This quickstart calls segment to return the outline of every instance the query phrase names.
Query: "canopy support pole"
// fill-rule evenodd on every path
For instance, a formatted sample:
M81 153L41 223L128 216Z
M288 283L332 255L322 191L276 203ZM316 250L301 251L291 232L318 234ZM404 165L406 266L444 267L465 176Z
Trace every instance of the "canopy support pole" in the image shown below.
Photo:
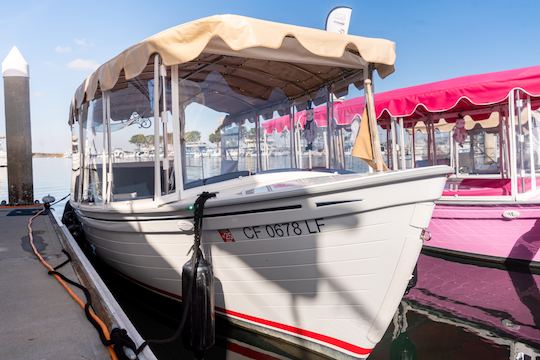
M170 186L169 181L169 175L170 171L169 168L168 143L168 117L167 112L166 85L166 77L167 73L166 69L164 65L160 65L160 73L162 88L162 106L161 119L163 138L162 142L164 155L163 156L163 160L164 182L165 187L164 191L168 195ZM160 154L159 153L159 149L155 150Z
M535 163L534 152L535 154L534 145L534 134L532 126L533 125L532 120L532 113L530 97L531 96L527 95L526 105L527 113L527 119L529 134L529 157L531 180L531 190L536 191L536 178Z
M77 202L77 208L83 200L83 192L82 194L83 189L84 179L86 171L85 170L85 162L84 164L86 150L85 148L84 129L82 125L83 124L82 120L81 109L78 109L76 115L79 126L79 157L80 179L78 183L78 198L73 199Z
M181 188L183 188L183 174L181 164L184 160L182 157L181 148L181 123L179 107L179 98L178 65L173 65L171 68L171 96L172 100L171 105L173 132L173 146L175 162L174 160L175 188L176 198L180 200L181 194Z
M396 125L397 121L395 117L391 117L391 134L392 154L392 168L393 170L397 170L399 169L398 162L398 153L396 137L397 137L397 132Z
M519 150L519 176L521 184L521 191L524 192L526 191L525 186L525 175L524 153L525 153L524 148L524 136L522 128L522 123L521 119L523 108L523 101L521 98L521 94L520 90L516 90L517 98L515 102L517 110L516 119L515 117L515 122L517 129L517 136L516 140L518 141L519 145L518 152Z
M512 198L516 199L517 192L518 188L517 183L517 157L516 159L517 152L515 132L515 102L514 104L515 97L514 91L510 91L508 99L509 105L509 137L510 151L510 155L511 173L510 171L511 179L511 190Z
M401 162L401 169L406 169L406 154L404 142L405 134L403 119L401 116L399 119L400 134L399 139L400 160Z
M412 164L411 168L416 168L416 154L415 137L416 139L415 131L416 123L413 123L412 126Z
M161 170L159 154L159 145L160 119L159 102L160 94L159 83L160 79L159 72L159 55L154 55L154 75L153 98L154 132L154 201L157 201L161 196Z
M430 124L430 128L432 143L432 150L433 148L432 157L433 165L436 165L437 163L436 143L436 139L435 128L434 119L431 117L429 117L428 121Z
M107 134L108 161L109 170L107 176L107 188L106 201L109 202L112 200L112 195L113 173L113 160L112 137L111 123L110 100L110 92L108 91L104 93L104 99L106 103L106 108Z
M298 166L296 147L296 142L295 119L295 111L296 113L295 106L291 103L290 110L290 123L289 128L290 146L291 168L297 168Z
M299 168L303 168L303 158L300 135L300 124L299 122L295 124L295 131L294 131L296 142L296 150L298 158L298 162Z
M266 131L263 131L264 152L264 160L262 168L264 170L269 170L269 149L267 141L267 135Z
M449 143L449 147L450 157L449 155L450 161L450 165L454 170L455 168L455 155L454 153L456 149L454 142L455 142L453 138L454 130L455 129L451 129L449 132L449 137L448 141Z
M371 143L373 152L373 156L375 164L375 170L378 172L382 172L384 169L380 143L377 124L372 88L372 83L371 79L372 75L372 70L370 66L369 77L364 82L365 95L366 99L366 105L368 112L368 117L371 139Z
M102 93L101 101L102 105L102 150L102 177L101 181L102 181L101 187L102 197L102 207L106 201L107 187L107 171L108 165L107 167L108 162L107 157L108 150L107 133L106 129L107 127L107 123L106 104L105 95Z
M331 90L331 86L327 86L327 101L326 105L327 113L327 133L326 139L327 145L327 155L326 168L335 168L336 153L333 138L334 129L333 122L333 95Z
M260 117L257 113L255 119L255 124L256 142L255 140L256 152L257 155L256 160L256 167L258 173L262 170L261 162L261 144L260 137L261 139L260 128Z

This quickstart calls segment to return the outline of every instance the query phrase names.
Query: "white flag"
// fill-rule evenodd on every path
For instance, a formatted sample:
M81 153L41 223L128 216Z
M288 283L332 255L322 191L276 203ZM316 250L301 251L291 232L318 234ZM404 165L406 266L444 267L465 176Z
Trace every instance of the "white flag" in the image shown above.
M326 30L332 32L343 34L347 34L349 26L351 14L353 9L349 7L336 7L330 11L327 17L326 26Z

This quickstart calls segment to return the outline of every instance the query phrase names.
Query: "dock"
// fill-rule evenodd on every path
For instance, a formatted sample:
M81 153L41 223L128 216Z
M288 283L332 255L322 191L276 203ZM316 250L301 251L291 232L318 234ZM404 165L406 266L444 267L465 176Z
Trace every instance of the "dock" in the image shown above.
M96 330L87 319L81 308L46 270L35 256L29 242L27 224L29 219L38 208L26 207L22 208L0 208L0 278L1 296L0 317L2 324L0 335L0 359L110 359L108 349L101 342ZM109 328L116 327L124 328L138 346L143 340L67 230L53 214L49 213L38 216L33 223L34 242L38 250L52 266L62 263L67 257L61 250L65 248L73 260L58 270L67 277L84 285L92 295L93 310L102 318ZM139 359L156 359L148 347L139 355ZM75 288L77 294L84 299L83 293Z

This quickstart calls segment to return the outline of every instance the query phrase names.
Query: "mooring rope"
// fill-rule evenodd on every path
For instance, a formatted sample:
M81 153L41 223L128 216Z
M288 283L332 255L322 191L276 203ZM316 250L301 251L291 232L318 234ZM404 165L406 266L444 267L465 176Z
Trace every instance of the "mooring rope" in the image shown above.
M191 296L195 282L196 275L200 257L199 258L202 228L202 224L204 213L204 207L207 200L216 196L216 193L210 193L205 191L199 195L194 205L194 243L191 249L193 252L191 259L192 265L192 275L190 278L187 294L182 294L182 313L180 322L174 334L168 338L160 339L150 339L143 342L136 351L138 355L148 344L160 344L169 343L177 340L182 333L187 319L191 301Z
M68 278L56 271L59 268L67 263L69 259L56 267L52 267L43 257L34 244L34 239L32 227L32 224L35 218L44 213L48 206L45 206L31 217L28 221L28 237L32 250L40 262L47 270L48 274L54 277L72 298L84 311L88 319L96 329L98 332L102 343L107 346L107 349L112 360L118 360L119 358L113 348L113 343L111 340L111 334L107 326L95 312L91 307L92 303L90 293L84 286ZM72 290L68 284L70 284L82 290L86 298L86 303Z

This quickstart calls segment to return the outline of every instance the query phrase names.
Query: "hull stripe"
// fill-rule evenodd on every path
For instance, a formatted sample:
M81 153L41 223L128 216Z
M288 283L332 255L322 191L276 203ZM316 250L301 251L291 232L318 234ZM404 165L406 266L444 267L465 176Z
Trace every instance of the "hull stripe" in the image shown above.
M224 315L233 317L268 327L291 333L342 349L355 354L362 355L367 355L371 353L372 349L364 348L335 338L307 330L265 319L223 308L215 307L216 311ZM122 273L120 274L133 282L134 282L153 291L167 296L173 298L181 300L181 296L174 294L139 281Z
M360 347L341 340L307 330L269 320L264 319L249 315L226 309L216 308L216 311L223 313L227 315L246 320L269 327L282 330L325 343L348 351L360 355L367 355L373 350Z
M231 351L244 356L250 359L261 360L279 360L279 358L269 355L241 345L233 342L227 342L227 349Z

